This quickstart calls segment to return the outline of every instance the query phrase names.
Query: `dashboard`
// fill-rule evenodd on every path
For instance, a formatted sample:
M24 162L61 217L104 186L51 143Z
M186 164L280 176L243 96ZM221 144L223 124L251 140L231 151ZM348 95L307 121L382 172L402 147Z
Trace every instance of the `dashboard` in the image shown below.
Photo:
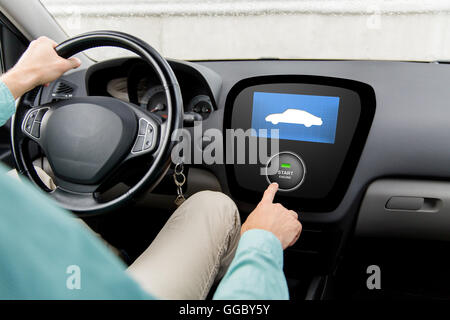
M233 164L224 165L227 181L233 198L254 203L258 202L261 194L270 182L276 182L280 185L278 200L297 210L307 210L311 212L329 212L335 209L343 197L359 158L375 112L375 95L371 86L361 82L340 78L317 76L285 75L273 75L246 78L237 82L228 92L223 115L223 132L230 130L255 130L248 138L257 145L272 145L272 140L279 143L279 151L268 150L272 157L256 164L248 161L244 165L233 159ZM90 68L87 75L87 91L89 95L102 95L111 96L137 105L164 120L167 116L167 104L164 90L153 69L139 59L119 59L97 64ZM206 123L208 119L217 109L212 89L207 80L193 65L172 61L171 65L178 79L184 101L185 127L193 126L195 121ZM246 150L238 151L235 143L231 145L225 141L225 153L249 154L250 142L245 146ZM202 139L201 146L193 146L192 151L199 147L204 151L209 142ZM260 174L261 170L267 170L271 166L276 167L276 172ZM270 135L274 128L280 136L275 138ZM189 163L195 163L194 153Z
M318 272L330 270L345 240L353 233L381 237L390 235L440 240L447 237L448 214L428 214L450 208L450 199L444 196L450 182L450 128L448 124L450 92L447 88L447 81L450 77L450 64L377 61L286 61L270 60L248 61L209 61L189 62L171 60L170 64L176 74L182 93L185 115L185 129L194 132L193 120L201 121L201 130L206 139L210 128L222 132L239 129L256 129L246 138L261 141L279 139L277 157L259 165L222 163L192 164L188 184L196 182L199 190L213 180L217 181L221 190L235 200L243 216L249 213L259 201L261 193L271 181L279 182L282 190L277 195L275 200L298 212L304 226L301 241L290 250L297 257L286 263L292 268L298 268L297 261L305 262ZM93 95L112 96L135 104L165 119L165 105L160 86L153 72L137 58L121 58L94 64L86 69L70 73L42 91L41 102L49 101L67 91L73 96ZM202 150L206 144L204 139L190 141L193 150ZM271 167L272 160L276 160L277 170L272 174L260 175L261 170ZM424 207L412 208L410 199L414 199ZM281 128L278 136L272 136L270 130L276 127ZM224 139L223 150L233 150ZM195 177L194 172L208 172ZM390 207L395 201L396 207Z

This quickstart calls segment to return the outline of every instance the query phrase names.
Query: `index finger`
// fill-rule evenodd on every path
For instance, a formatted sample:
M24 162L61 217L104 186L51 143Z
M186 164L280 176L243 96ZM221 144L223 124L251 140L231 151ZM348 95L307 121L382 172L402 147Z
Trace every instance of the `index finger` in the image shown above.
M277 192L278 188L278 184L276 183L271 183L266 190L263 195L261 202L270 203L272 203Z

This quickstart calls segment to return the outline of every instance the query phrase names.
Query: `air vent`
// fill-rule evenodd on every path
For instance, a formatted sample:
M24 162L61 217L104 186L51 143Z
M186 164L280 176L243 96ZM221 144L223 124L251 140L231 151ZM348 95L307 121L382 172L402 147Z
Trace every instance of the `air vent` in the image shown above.
M38 95L40 89L41 88L37 87L27 93L23 98L24 103L30 105L34 105L36 99Z
M52 95L53 100L51 101L59 101L59 100L72 98L74 90L73 86L65 82L59 81L56 85L53 90Z

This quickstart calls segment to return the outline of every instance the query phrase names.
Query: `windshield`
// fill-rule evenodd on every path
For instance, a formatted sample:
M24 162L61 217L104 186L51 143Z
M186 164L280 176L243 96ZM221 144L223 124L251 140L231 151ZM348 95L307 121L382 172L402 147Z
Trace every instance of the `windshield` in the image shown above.
M88 31L109 29L127 32L145 40L165 57L186 60L218 60L276 58L281 59L347 59L428 61L441 60L450 60L450 0L391 0L385 1L365 0L361 1L349 0L186 0L161 1L157 0L73 0L69 2L65 0L40 0L70 37ZM113 50L97 49L89 53L96 61L118 56Z

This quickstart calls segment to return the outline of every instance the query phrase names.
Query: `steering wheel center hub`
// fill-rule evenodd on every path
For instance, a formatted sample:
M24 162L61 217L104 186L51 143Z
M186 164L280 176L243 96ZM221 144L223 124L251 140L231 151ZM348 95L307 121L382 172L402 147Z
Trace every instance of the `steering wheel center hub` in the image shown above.
M45 118L42 124L45 128L41 143L44 148L56 176L73 183L92 184L98 183L129 151L135 138L137 130L137 120L127 104L116 99L104 97L89 97L85 98L76 98L69 101L57 102Z

